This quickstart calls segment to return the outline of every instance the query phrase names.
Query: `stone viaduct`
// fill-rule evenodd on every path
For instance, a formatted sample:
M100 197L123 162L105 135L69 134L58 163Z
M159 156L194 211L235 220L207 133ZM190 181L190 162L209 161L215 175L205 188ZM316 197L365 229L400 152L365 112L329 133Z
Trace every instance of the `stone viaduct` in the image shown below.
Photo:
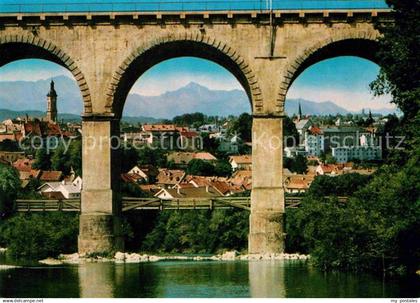
M372 10L248 11L125 13L56 13L0 14L0 66L19 59L34 58L49 60L67 68L77 81L84 102L83 121L83 176L82 209L80 220L79 253L108 251L114 249L123 249L123 240L120 233L120 197L118 185L120 165L119 153L110 147L113 137L119 135L119 123L126 98L134 82L151 67L167 59L184 56L192 56L207 59L219 64L231 72L240 82L248 95L253 114L253 183L250 222L249 253L274 253L283 251L285 235L283 231L284 199L282 176L282 121L286 94L293 81L309 66L325 59L345 55L359 56L374 61L379 33L374 26L376 22L392 22L392 12L388 10Z

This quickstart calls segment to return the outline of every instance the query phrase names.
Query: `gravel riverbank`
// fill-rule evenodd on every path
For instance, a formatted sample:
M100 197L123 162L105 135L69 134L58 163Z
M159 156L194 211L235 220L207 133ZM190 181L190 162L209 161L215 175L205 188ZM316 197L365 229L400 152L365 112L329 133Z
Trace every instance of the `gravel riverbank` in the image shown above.
M62 254L57 259L49 258L38 261L42 264L51 265L74 264L79 264L89 262L103 262L126 263L132 263L153 262L173 260L186 261L221 261L250 260L254 261L259 260L306 260L310 257L308 255L294 254L250 254L252 255L244 254L240 254L235 251L227 251L226 253L210 256L196 256L178 255L164 256L144 254L117 252L113 258L96 257L82 256L76 253L74 254Z

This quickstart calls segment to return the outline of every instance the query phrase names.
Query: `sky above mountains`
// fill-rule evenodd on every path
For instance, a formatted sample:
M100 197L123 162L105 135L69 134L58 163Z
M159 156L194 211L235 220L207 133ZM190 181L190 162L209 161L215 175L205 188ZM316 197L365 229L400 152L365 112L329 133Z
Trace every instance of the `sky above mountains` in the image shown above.
M382 109L395 107L389 103L390 97L374 98L369 89L369 83L375 79L379 71L379 66L367 60L354 57L339 57L323 61L308 68L294 82L287 95L288 99L304 99L319 102L331 101L340 106L350 111L359 111L363 108ZM189 57L184 57L165 61L153 67L140 77L133 87L130 93L145 96L159 96L167 92L178 90L192 81L213 90L229 91L234 90L244 90L234 76L222 67L210 61ZM59 76L72 77L71 73L57 64L42 60L27 59L13 62L0 68L0 82L29 81L37 81ZM127 104L134 102L132 97ZM34 102L42 102L45 100L37 100ZM159 104L159 108L166 104ZM139 111L138 115L143 115Z

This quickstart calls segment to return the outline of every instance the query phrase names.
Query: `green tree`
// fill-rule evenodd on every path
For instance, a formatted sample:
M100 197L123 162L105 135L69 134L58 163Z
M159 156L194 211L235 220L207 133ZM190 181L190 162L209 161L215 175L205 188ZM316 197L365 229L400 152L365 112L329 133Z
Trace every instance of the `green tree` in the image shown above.
M297 155L293 160L292 164L291 165L290 170L299 174L304 174L307 172L308 166L306 157L305 157L301 155Z
M58 171L62 171L64 175L68 175L70 172L72 164L71 161L69 152L67 151L65 145L60 143L58 147L55 149L53 154L51 158L51 169Z
M213 164L207 161L199 159L193 159L188 163L187 167L186 172L191 175L206 176L211 176L215 174L215 168Z
M132 169L133 167L139 163L140 157L140 152L139 152L134 148L130 146L126 147L128 148L122 148L121 153L121 173L125 173ZM147 155L147 159L146 157L143 160L143 162L151 161L155 160L151 158L151 156L147 153L143 153L142 156L146 156ZM144 164L148 164L150 163L146 163Z
M17 196L17 194L21 187L18 172L14 169L6 165L0 164L0 221L4 220L4 219L14 211L15 200Z
M250 114L246 113L242 113L237 119L235 119L231 126L228 130L228 133L231 135L238 134L243 141L246 142L250 142L252 139L252 117Z
M51 168L51 154L49 154L45 148L39 148L41 149L37 149L35 156L35 160L33 164L33 168L37 169L46 170L50 170Z
M406 138L404 149L399 153L409 154L413 153L417 148L413 145L418 145L420 117L419 113L420 101L420 54L418 50L420 47L420 2L409 0L386 0L387 4L391 6L394 10L394 14L395 22L389 24L377 25L383 36L379 41L380 45L377 57L378 62L381 68L378 78L371 84L371 88L376 95L391 94L393 102L400 108L404 115L401 122ZM406 162L409 157L405 156L401 156L397 158Z
M283 120L283 134L286 139L285 145L289 147L297 146L299 143L299 135L294 122L293 121L290 117L286 116Z
M69 147L69 154L70 158L69 161L77 176L82 176L82 141L79 139L72 141Z
M139 164L142 165L150 164L158 168L165 167L167 163L167 153L164 149L154 148L144 147L138 151L139 159Z
M337 162L336 158L331 155L332 154L327 154L325 158L325 163L328 164L336 164Z
M214 167L214 172L216 176L225 177L230 177L232 173L232 167L228 160L222 159L217 161Z
M15 216L7 220L0 228L1 242L5 243L10 253L17 257L24 257L30 259L52 257L56 257L61 253L72 253L77 251L77 241L79 222L78 215L67 213L46 213L42 214L28 214Z

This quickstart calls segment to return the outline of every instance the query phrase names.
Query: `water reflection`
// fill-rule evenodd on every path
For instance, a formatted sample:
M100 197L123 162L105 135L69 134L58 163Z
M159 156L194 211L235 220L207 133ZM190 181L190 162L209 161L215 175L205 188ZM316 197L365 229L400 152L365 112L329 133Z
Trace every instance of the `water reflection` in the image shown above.
M157 263L128 264L117 267L123 277L121 280L125 285L115 285L115 297L163 297L178 298L189 297L193 298L202 297L248 297L249 295L247 278L248 274L247 264L238 262L161 262Z
M285 273L285 269L284 262L280 261L250 261L249 264L249 281L250 291L251 297L256 298L268 298L272 297L277 298L286 298L285 278L284 277Z
M303 262L279 261L258 261L250 262L240 261L230 262L167 262L132 264L92 263L78 265L50 267L33 264L26 267L0 270L0 297L10 298L17 297L69 298L74 297L93 298L180 298L263 297L304 297L418 297L420 293L420 277L411 277L403 279L382 281L381 277L364 274L338 273L325 273L312 268ZM13 264L0 258L0 264Z
M115 268L114 264L108 263L88 263L80 266L78 268L80 295L81 298L110 298L114 297Z

